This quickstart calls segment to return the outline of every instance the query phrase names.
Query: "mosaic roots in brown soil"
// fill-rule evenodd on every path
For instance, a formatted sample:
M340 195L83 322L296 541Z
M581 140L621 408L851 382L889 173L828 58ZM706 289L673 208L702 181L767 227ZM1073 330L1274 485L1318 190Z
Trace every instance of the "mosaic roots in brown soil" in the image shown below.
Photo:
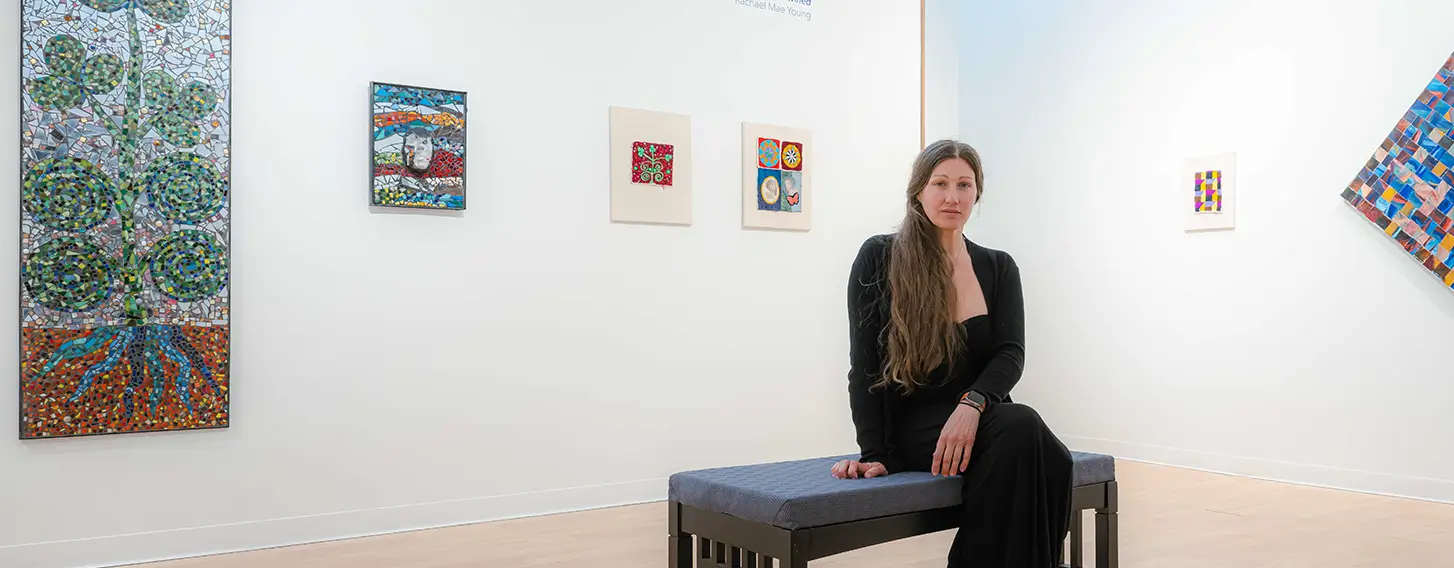
M109 354L105 348L82 357L63 360L41 378L35 378L53 352L65 342L85 335L89 330L47 329L23 329L22 354L21 432L23 438L70 436L227 427L229 422L229 326L212 327L178 327L176 332L195 348L211 376L210 382L199 369L191 368L186 388L193 409L189 412L179 389L179 363L161 356L153 363L163 369L159 376L147 367L153 366L142 358L140 368L133 368L132 358L124 357L112 368L94 377L89 389L74 402L70 401L87 370L103 362ZM128 418L125 401L128 385L133 385L133 410Z

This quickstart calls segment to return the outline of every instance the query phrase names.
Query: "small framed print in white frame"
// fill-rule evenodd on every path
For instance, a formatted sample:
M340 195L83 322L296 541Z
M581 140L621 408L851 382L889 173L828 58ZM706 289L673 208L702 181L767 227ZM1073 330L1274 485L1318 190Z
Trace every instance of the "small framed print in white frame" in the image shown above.
M1183 212L1185 232L1232 230L1236 225L1237 185L1236 153L1224 153L1191 158L1184 161L1177 180L1177 205Z
M806 129L747 122L742 124L743 227L749 229L765 229L806 232L811 230L812 212L815 205L813 182L814 164L812 133Z
M691 226L693 221L691 119L689 115L613 106L609 110L610 162L610 214L612 222Z

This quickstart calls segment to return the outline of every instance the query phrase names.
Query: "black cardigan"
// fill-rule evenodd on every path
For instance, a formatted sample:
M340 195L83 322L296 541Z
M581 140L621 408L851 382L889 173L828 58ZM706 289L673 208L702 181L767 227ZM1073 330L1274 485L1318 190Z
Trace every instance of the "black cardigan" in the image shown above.
M847 292L850 329L850 369L848 375L850 405L862 462L880 462L892 473L903 470L902 461L895 456L890 429L896 392L870 388L883 374L890 301L887 269L894 235L872 236L863 243L852 266ZM967 390L980 391L994 403L1009 401L1010 392L1020 379L1024 363L1024 302L1018 266L1008 253L983 247L965 238L964 242L987 303L992 329L993 357Z

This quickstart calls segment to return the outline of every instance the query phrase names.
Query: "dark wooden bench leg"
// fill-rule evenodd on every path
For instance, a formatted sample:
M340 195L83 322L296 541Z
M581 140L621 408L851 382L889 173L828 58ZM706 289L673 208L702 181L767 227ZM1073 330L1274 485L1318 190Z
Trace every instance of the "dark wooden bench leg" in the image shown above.
M693 548L692 542L690 536L681 537L675 536L669 536L669 568L692 568L693 564L692 552Z
M1118 541L1118 523L1117 486L1115 481L1110 481L1106 489L1106 503L1104 507L1096 509L1096 568L1118 568L1119 564Z
M779 568L808 568L807 535L800 531L794 531L790 537L790 544L788 553L784 557L779 559Z
M692 536L682 532L680 524L680 504L673 502L669 504L669 568L692 568L694 563Z
M1069 566L1073 568L1084 568L1084 562L1083 553L1084 549L1083 542L1083 534L1084 530L1083 515L1081 510L1073 510L1070 525L1070 552L1069 554L1070 562Z

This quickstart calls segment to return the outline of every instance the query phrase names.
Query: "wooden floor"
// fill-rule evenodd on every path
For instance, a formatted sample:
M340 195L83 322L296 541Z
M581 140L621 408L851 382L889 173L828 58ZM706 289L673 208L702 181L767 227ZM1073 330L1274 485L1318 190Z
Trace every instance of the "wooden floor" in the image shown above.
M1268 482L1123 461L1118 463L1122 564L1126 568L1196 568L1309 567L1388 568L1454 566L1454 506ZM304 568L657 567L666 565L666 505L645 505L491 523L154 564L147 568ZM841 555L811 563L820 568L942 567L952 530ZM1088 535L1086 561L1094 559Z

